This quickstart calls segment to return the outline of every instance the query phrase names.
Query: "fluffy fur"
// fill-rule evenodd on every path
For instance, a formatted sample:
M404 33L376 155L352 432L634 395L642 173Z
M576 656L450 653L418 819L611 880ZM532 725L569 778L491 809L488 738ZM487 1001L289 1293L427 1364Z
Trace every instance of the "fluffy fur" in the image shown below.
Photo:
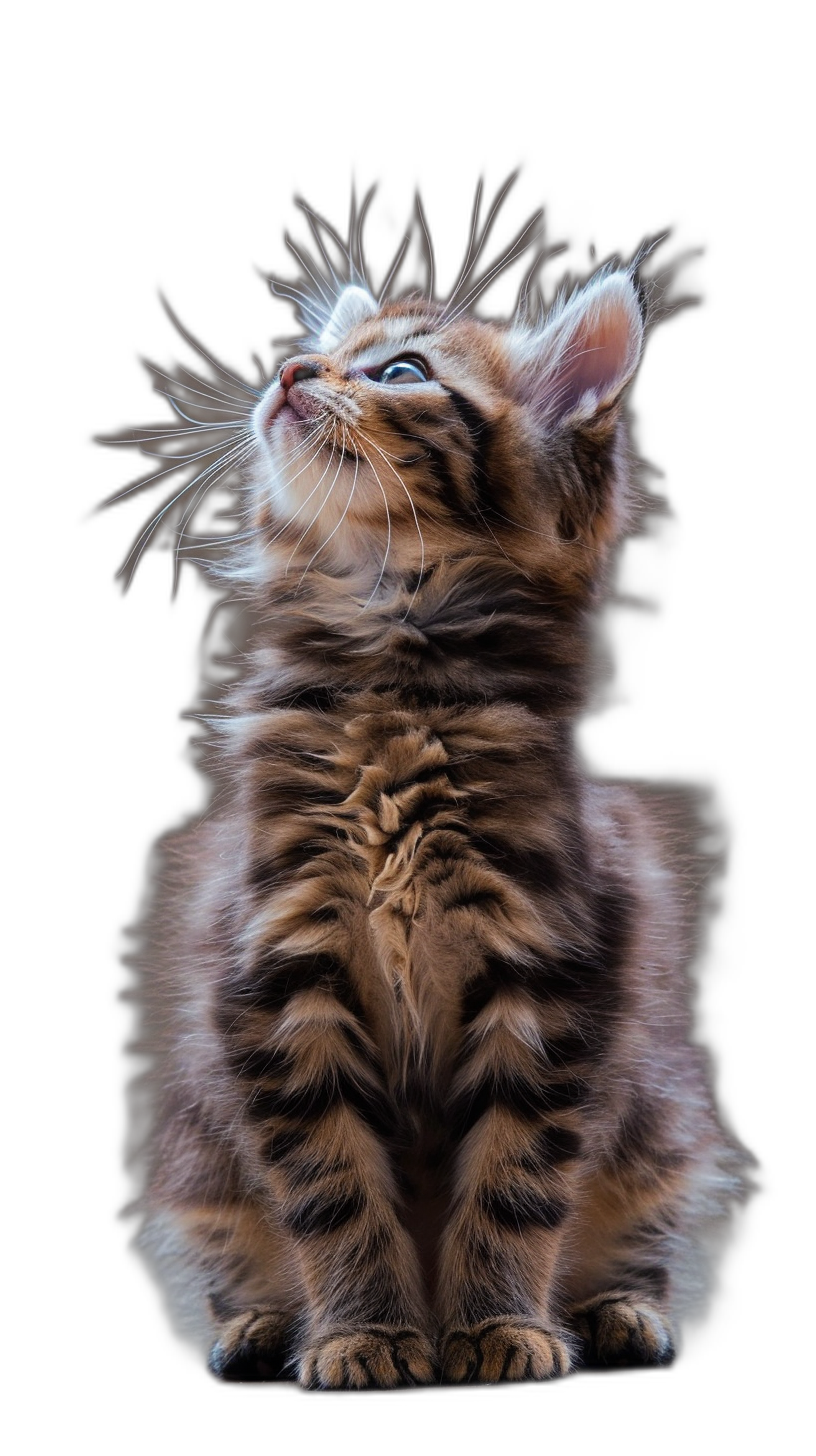
M544 254L535 217L495 263L481 262L501 194L481 224L478 197L463 272L445 303L434 296L433 257L420 203L415 218L429 268L425 291L375 298L365 274L360 213L344 239L306 208L317 256L294 246L300 281L275 286L295 300L309 335L258 388L211 360L207 374L154 372L183 422L141 436L188 476L136 540L126 576L160 526L174 530L176 563L191 555L228 586L244 639L206 731L214 800L206 816L159 847L156 900L143 926L137 959L152 1068L144 1242L211 1329L211 1368L224 1378L265 1379L289 1373L313 1387L553 1378L578 1364L667 1363L707 1226L742 1191L745 1156L718 1124L704 1054L691 1041L688 971L700 909L699 813L692 795L590 780L573 747L573 728L592 680L592 620L616 546L647 505L632 465L623 400L664 299L633 264L610 263L545 309L535 279ZM535 253L514 320L505 325L475 317L472 304L494 276L532 246ZM230 538L191 536L191 522L208 488L234 481L238 526Z

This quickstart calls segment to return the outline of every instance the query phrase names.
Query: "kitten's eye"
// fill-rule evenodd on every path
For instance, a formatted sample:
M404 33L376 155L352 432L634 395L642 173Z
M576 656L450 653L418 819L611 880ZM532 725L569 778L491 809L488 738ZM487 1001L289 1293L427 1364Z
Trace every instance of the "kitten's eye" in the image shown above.
M414 359L397 360L386 366L377 377L377 382L388 384L408 384L427 381L429 376L426 368L421 361Z

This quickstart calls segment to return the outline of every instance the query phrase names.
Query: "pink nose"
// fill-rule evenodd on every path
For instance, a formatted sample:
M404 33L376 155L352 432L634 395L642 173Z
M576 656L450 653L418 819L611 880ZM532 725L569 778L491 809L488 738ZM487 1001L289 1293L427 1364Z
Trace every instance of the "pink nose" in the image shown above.
M321 367L313 361L295 359L283 366L279 375L279 382L284 391L288 391L294 383L318 376Z

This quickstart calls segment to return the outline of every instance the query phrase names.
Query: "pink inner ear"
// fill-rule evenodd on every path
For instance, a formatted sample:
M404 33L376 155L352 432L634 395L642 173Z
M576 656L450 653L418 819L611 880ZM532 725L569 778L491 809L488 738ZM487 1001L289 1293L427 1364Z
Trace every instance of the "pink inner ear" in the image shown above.
M631 280L625 275L618 274L601 281L568 307L563 318L556 323L550 364L547 370L545 396L549 410L561 417L572 411L587 393L591 393L596 409L611 402L629 380L639 360L643 332L640 310Z

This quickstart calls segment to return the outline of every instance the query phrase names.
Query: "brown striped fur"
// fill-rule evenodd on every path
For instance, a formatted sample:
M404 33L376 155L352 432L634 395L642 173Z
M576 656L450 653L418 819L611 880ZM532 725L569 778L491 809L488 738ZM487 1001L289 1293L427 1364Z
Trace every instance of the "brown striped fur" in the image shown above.
M211 1368L227 1378L262 1379L289 1373L318 1388L553 1377L582 1362L663 1364L672 1357L676 1317L692 1295L691 1262L709 1224L741 1190L743 1155L718 1125L704 1055L691 1041L687 967L693 951L701 861L681 855L696 833L688 796L590 780L573 747L573 726L592 677L591 613L608 576L611 552L644 506L631 470L623 397L640 357L644 290L633 269L607 270L541 322L488 323L416 293L379 306L357 286L261 394L254 409L239 531L218 571L243 602L248 639L208 737L216 791L210 813L160 848L159 893L139 949L153 1100L144 1243L199 1310L213 1338ZM421 361L409 382L381 382L377 371L397 360ZM181 397L189 412L206 383L187 372ZM236 389L220 372L206 387L210 400Z

